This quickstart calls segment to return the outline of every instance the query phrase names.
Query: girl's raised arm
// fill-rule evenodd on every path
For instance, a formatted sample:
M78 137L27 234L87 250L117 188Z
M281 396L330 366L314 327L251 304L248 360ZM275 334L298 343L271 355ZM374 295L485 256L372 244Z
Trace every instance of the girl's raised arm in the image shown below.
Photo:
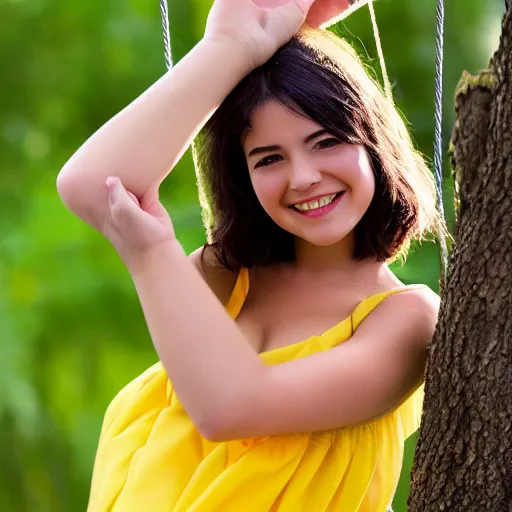
M265 61L298 31L304 20L313 0L266 0L263 8L250 0L216 0L209 16L204 38L185 58L134 101L105 124L85 142L60 171L57 181L57 188L64 203L77 215L102 232L108 211L108 203L105 183L107 176L118 176L128 190L142 201L148 192L155 192L162 181L177 163L192 141L222 101L245 75Z

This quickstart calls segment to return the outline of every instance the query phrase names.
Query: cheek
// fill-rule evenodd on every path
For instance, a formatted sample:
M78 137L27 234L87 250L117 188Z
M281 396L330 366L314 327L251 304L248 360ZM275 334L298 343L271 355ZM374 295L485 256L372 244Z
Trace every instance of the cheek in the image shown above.
M352 192L358 199L362 206L369 206L375 192L375 178L370 159L364 150L360 150L357 159L354 163L352 170L354 171L352 184L353 182Z
M362 199L368 207L371 202L373 198L375 191L375 178L373 172L371 168L361 174L361 189Z
M268 213L275 208L279 204L281 195L281 186L279 181L276 177L271 175L263 176L259 174L251 175L251 181L256 195L261 205Z

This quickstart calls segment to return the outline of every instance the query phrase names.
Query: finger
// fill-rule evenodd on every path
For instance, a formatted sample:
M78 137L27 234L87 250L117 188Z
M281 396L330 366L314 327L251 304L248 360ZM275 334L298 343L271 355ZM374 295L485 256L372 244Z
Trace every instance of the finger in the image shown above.
M315 0L295 0L295 2L306 17L310 9L315 2Z
M134 204L140 207L140 202L138 198L132 193L126 190L122 184L121 180L116 177L108 177L106 181L106 185L109 192L109 200L111 205L119 199L123 194L127 194L130 199L134 202Z
M115 177L107 177L106 182L105 182L108 193L109 207L113 206L118 199L124 188L119 178Z
M165 219L168 215L167 211L160 201L156 200L148 202L144 209L148 214L155 218L160 219Z
M360 7L368 2L365 0L317 0L313 5L307 16L306 21L310 26L318 28L325 28L334 24L345 18Z
M156 218L160 218L165 217L168 215L167 211L160 201L159 198L159 186L153 187L141 198L140 203L140 207L146 212L152 216Z
M267 32L277 41L280 41L280 44L284 44L288 41L283 39L283 34L296 34L305 20L308 12L315 0L293 0L281 6L271 10L268 14Z
M141 205L140 201L139 200L132 192L128 191L126 191L130 198L133 200L136 205L140 207Z
M134 227L142 221L142 216L147 215L140 207L137 199L124 188L120 179L116 177L109 177L106 181L106 185L108 190L109 204L112 219L120 227L128 225Z

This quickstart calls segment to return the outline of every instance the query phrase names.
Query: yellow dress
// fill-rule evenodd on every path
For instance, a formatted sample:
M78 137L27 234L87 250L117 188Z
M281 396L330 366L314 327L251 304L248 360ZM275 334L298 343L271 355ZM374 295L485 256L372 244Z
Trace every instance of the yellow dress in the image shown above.
M390 503L400 475L405 439L419 427L423 398L423 384L390 414L363 425L327 431L291 434L215 443L202 438L180 403L162 365L158 363L125 387L110 404L105 416L95 463L88 512L357 512L384 512ZM266 364L278 364L329 349L347 340L371 311L386 297L405 288L401 288L369 296L361 302L350 316L319 336L314 336L295 344L260 354ZM248 271L244 269L240 273L227 307L229 313L234 319L241 309L248 291L249 281Z

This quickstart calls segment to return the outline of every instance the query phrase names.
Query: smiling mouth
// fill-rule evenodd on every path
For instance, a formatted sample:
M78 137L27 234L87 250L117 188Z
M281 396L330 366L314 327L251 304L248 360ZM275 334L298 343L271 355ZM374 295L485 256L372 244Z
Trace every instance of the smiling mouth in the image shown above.
M306 218L314 219L324 217L336 208L338 204L342 201L345 194L345 190L336 194L322 197L317 200L290 206L290 207L296 214ZM321 206L325 201L330 201Z
M289 207L301 213L318 210L325 207L329 205L338 199L345 192L343 191L333 194L327 195L314 200L302 203L298 203Z

